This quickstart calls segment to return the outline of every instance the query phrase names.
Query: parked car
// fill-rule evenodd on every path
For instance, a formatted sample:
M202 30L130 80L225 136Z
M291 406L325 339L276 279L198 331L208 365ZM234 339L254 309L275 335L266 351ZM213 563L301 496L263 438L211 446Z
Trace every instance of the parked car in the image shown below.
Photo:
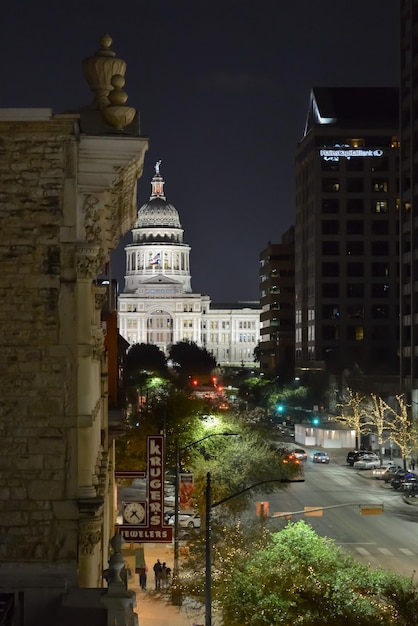
M198 511L190 513L179 513L178 520L179 518L179 528L187 528L191 529L196 528L200 528L201 520ZM175 520L175 516L173 515L168 519L168 524L174 526Z
M411 472L404 472L404 471L395 475L393 479L391 481L391 485L395 490L399 490L404 482L406 481L410 481L412 479L418 478L418 476L415 474Z
M330 462L330 458L328 454L325 452L318 451L313 453L312 457L312 461L315 463L323 463L327 464Z
M304 449L296 448L293 451L294 457L301 461L306 461L307 459L307 454L305 450Z
M400 466L392 462L389 462L384 464L380 467L373 470L373 477L378 480L385 480L386 477L391 474L391 479L394 474L398 469L402 469Z
M414 493L418 492L418 476L408 478L404 479L400 486L400 490L403 492L408 493Z
M385 483L390 483L395 476L399 475L403 475L405 472L406 471L402 468L401 468L394 471L389 471L384 475L383 479Z
M377 455L373 454L364 454L359 460L355 461L353 467L356 469L362 469L362 470L378 468L380 465L380 459Z
M368 454L366 450L353 450L348 452L346 460L347 464L351 466L353 466L355 462L359 460L364 454Z

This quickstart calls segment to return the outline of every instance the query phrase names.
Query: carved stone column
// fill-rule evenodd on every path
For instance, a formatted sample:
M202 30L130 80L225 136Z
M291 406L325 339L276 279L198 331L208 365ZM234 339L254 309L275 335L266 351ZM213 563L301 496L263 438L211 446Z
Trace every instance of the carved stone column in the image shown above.
M98 556L101 546L103 520L101 513L99 517L91 519L87 518L85 519L81 518L79 522L79 583L81 587L95 587L99 586L98 574L97 569L94 565L98 562ZM102 499L97 499L96 503L100 508L102 504ZM83 505L83 501L79 501L80 509ZM93 502L89 500L89 505L92 506Z

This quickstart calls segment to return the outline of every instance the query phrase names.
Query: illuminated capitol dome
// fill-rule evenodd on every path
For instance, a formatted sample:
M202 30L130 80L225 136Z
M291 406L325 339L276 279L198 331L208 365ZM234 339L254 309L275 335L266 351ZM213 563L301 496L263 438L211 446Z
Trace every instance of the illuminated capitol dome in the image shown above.
M119 297L119 332L130 343L148 343L155 344L166 353L172 344L185 340L193 341L213 354L220 365L244 365L254 367L253 352L259 340L260 312L259 302L243 302L212 305L210 296L192 293L190 267L190 246L183 242L183 231L177 209L167 201L164 192L164 181L160 172L161 160L155 165L155 173L151 181L152 191L149 201L140 207L132 233L132 243L125 246L126 260L125 289Z
M164 181L160 173L160 161L155 165L155 174L151 182L152 192L149 201L139 209L136 223L132 231L133 242L125 248L127 263L125 281L125 292L134 292L141 293L141 286L146 285L159 284L174 285L178 283L186 293L191 292L190 262L189 264L190 247L183 243L183 232L178 213L174 206L168 203L164 194Z

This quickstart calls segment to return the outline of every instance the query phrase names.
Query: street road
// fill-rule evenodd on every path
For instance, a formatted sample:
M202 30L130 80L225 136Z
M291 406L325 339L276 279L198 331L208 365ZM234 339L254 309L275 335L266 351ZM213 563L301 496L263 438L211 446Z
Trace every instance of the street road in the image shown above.
M295 516L294 520L302 519L311 525L320 536L326 536L334 540L337 544L351 552L359 561L399 573L418 578L415 574L418 567L418 506L411 506L404 503L399 493L383 482L372 479L370 471L359 471L346 465L342 453L338 460L333 460L330 450L331 461L329 465L313 464L309 457L305 464L305 482L290 484L287 489L273 494L257 495L256 500L268 502L270 516L276 513L303 510L305 506L318 507L355 502L356 506L325 510L321 517L301 515ZM383 502L384 512L380 515L360 515L358 504L378 504ZM281 519L272 519L267 522L271 529L283 527L287 522Z

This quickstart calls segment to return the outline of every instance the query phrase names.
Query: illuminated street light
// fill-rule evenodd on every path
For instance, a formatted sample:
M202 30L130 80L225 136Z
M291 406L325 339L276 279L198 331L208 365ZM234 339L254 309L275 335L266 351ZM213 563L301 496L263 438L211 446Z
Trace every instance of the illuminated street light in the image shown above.
M207 439L217 436L240 436L236 433L222 432L209 434L184 446L180 450L179 446L178 437L175 441L175 488L174 511L174 558L172 592L172 604L177 605L181 605L181 595L178 586L179 558L179 491L180 469L180 453L189 448Z

